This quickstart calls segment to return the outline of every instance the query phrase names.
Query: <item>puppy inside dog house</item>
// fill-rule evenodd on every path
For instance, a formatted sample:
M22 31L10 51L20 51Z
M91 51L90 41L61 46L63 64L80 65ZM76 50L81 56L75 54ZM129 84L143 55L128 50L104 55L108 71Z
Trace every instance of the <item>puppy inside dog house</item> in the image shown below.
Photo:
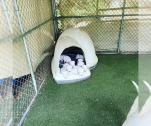
M89 78L91 74L90 69L94 68L96 65L98 61L98 59L95 53L95 51L92 40L91 39L87 33L77 28L69 28L62 33L57 42L55 49L54 55L51 66L52 70L53 77L58 84L63 84L77 82Z

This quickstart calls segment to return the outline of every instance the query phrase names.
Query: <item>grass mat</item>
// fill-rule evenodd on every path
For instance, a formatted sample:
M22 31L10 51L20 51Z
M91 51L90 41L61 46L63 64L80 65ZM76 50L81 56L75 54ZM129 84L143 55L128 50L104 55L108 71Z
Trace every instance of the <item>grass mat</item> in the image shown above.
M131 80L137 81L138 73L138 55L98 55L99 61L96 67L92 72L92 76L88 80L76 83L77 84L63 85L57 85L53 79L51 75L42 89L33 106L24 124L26 126L86 126L121 126L124 121L129 110L137 94L137 93L131 82Z

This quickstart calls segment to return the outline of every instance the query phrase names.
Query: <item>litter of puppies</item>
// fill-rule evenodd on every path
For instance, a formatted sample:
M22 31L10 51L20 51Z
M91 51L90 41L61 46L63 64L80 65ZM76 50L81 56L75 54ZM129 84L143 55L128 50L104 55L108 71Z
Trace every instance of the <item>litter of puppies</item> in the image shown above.
M91 71L87 68L84 58L84 56L80 54L77 54L75 58L75 59L72 60L70 56L65 55L61 55L60 58L60 62L59 66L60 70L60 74L65 78L69 78L67 77L72 76L74 79L74 76L83 76L83 75L88 73L89 72Z

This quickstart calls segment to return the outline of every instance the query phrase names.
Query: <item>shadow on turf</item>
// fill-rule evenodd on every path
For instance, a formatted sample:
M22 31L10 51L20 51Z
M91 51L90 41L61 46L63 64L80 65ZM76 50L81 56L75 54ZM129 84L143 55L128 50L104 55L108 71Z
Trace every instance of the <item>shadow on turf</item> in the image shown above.
M87 98L86 101L88 105L88 110L86 111L85 120L87 120L85 125L88 126L121 126L123 122L122 123L122 119L124 122L125 117L121 110L118 108L117 103L113 103L115 102L110 100L112 99L103 99L105 100L99 99L93 99Z

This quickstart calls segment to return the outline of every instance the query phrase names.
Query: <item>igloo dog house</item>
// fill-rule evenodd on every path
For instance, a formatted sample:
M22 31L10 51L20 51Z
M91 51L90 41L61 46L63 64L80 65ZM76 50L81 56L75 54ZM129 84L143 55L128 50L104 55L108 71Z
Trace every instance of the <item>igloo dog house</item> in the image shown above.
M61 35L58 40L56 44L55 50L54 52L54 56L52 60L51 66L53 77L58 84L71 83L75 82L89 78L91 74L89 70L82 75L83 76L77 75L73 75L69 74L65 77L61 74L60 73L60 69L59 65L60 61L60 58L64 51L72 53L72 51L73 51L75 55L74 49L80 49L83 54L85 62L86 67L89 69L91 69L97 65L98 59L95 53L95 49L94 48L93 43L88 34L81 30L77 28L71 28L66 30L65 30ZM78 54L79 52L77 51L76 53ZM66 51L69 50L71 51Z

